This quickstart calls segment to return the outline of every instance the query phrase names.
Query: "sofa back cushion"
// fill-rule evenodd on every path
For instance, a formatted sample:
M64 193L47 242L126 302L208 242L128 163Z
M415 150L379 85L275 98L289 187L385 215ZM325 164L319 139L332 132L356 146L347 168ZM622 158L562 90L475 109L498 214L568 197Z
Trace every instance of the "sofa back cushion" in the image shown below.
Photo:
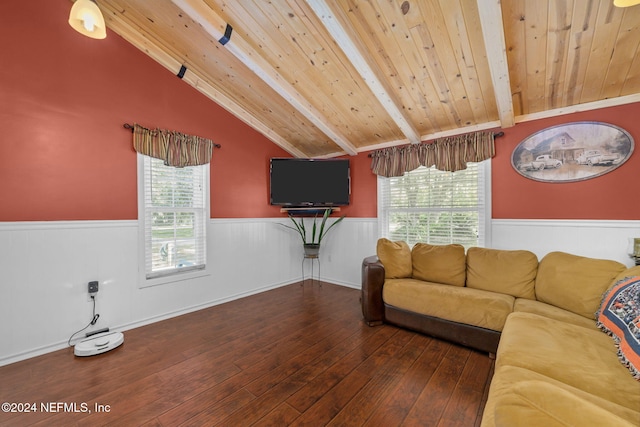
M410 278L412 273L412 267L411 250L407 243L403 241L398 241L394 242L385 238L380 238L377 243L377 255L384 267L385 271L385 279L389 279Z
M612 282L610 288L614 286L616 283L625 278L637 276L640 276L640 265L636 265L638 266L631 267L619 273Z
M538 259L534 253L524 250L503 250L472 247L467 250L467 287L497 292L521 298L535 299L535 280L538 267Z
M595 320L595 313L599 308L603 293L608 289L617 275L625 270L626 266L616 261L610 260L588 258L561 252L551 252L540 261L535 286L536 298L540 301L550 304Z
M432 245L424 243L417 243L413 248L411 255L413 268L412 275L414 279L443 284L458 286L464 286L466 277L465 254L464 246L458 244L440 245Z

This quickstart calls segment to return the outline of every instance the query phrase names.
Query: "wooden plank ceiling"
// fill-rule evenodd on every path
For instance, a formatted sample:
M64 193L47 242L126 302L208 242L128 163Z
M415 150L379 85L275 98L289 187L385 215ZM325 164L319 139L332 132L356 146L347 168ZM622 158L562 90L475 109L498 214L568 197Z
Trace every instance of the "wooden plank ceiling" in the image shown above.
M640 101L640 7L615 8L610 0L268 0L98 0L108 27L176 74L185 66L184 80L296 157L327 157L428 140L436 137L486 129L513 126L516 122L569 112ZM232 30L227 44L220 43L228 24Z

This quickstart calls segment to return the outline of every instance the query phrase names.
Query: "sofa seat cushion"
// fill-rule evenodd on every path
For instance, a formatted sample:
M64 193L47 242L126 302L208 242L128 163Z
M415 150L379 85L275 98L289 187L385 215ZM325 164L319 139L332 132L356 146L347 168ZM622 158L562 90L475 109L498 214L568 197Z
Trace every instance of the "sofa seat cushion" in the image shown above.
M501 398L495 405L495 425L508 427L527 426L563 427L592 425L597 426L614 426L621 427L625 426L632 427L636 424L630 423L616 415L561 388L542 381L526 381L517 383L511 388L512 393Z
M470 247L467 252L466 263L467 272L466 287L502 293L521 298L535 299L535 281L538 265L538 259L534 253L524 250L503 250L475 247Z
M515 298L510 296L481 290L422 281L413 279L391 279L385 281L383 288L383 301L388 305L410 311L451 321L475 326L500 332L504 325L506 318L512 311Z
M529 313L515 312L507 319L497 351L496 368L509 365L528 369L557 380L574 388L581 390L638 412L640 399L640 384L618 360L615 347L610 337L600 331L571 324Z
M412 264L413 269L412 276L414 279L457 286L465 286L466 274L466 261L465 250L463 246L458 244L442 245L432 245L424 243L417 243L413 248L411 252Z
M535 284L536 299L543 302L562 308L591 319L595 319L595 313L599 308L603 293L610 287L617 275L626 269L625 265L616 261L583 257L561 252L553 252L548 254L540 261Z
M514 308L514 312L524 312L536 314L549 318L573 324L591 329L597 330L596 323L594 320L585 317L543 302L519 298L515 300Z
M483 413L481 427L502 426L553 426L558 425L567 426L608 425L623 426L633 426L640 425L640 408L628 408L565 384L555 379L527 369L511 366L502 366L496 369L491 382L489 394ZM603 417L611 422L581 422L579 411L592 417L593 421L601 421Z

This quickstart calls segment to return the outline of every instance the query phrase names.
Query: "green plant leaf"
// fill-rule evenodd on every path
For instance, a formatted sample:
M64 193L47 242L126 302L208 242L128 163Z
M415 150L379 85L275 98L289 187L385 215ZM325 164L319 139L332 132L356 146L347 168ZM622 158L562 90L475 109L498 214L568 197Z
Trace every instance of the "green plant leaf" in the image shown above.
M311 243L316 243L315 239L316 235L316 229L317 223L316 225L317 213L314 217L312 232Z
M330 209L326 209L323 215L323 218L321 224L319 237L318 242L319 244L324 234L324 229L327 219L329 216L331 212L331 210Z
M327 209L324 214L323 219L320 230L319 238L318 239L318 243L322 242L321 241L331 228L340 222L344 219L346 215L342 216L332 223L325 229L325 224L331 213L331 209Z
M331 209L326 209L318 230L317 219L317 213L314 218L311 233L311 241L307 243L306 229L303 216L297 222L293 215L289 214L289 218L295 226L285 225L287 224L279 224L297 232L302 240L303 244L311 243L312 244L320 244L321 241L331 228L344 219L345 215L344 215L326 227L326 223L331 213Z
M290 214L289 213L289 218L293 223L295 227L295 228L291 226L284 224L279 224L287 228L297 231L301 238L304 245L306 242L306 230L304 224L304 222L302 218L300 219L300 223L297 222L294 217Z

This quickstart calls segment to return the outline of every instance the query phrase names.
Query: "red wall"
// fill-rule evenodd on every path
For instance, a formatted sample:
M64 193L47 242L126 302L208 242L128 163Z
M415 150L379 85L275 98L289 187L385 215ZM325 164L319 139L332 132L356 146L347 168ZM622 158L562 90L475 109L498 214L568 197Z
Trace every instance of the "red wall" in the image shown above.
M268 161L270 157L289 156L286 152L231 115L111 31L105 40L92 40L77 33L66 23L71 4L68 0L4 1L0 6L0 52L2 59L0 70L0 181L0 221L65 220L112 220L137 218L136 154L131 147L131 133L121 126L126 122L179 130L207 137L222 145L221 149L214 150L211 173L211 217L257 217L280 216L279 209L268 205L267 187Z
M349 206L341 208L340 214L344 214L348 217L356 217L373 218L377 217L377 178L371 171L370 167L371 161L367 153L361 153L356 156L344 157L350 159L351 195L351 202Z
M515 171L511 164L511 155L515 147L524 139L530 135L551 126L578 121L599 121L619 126L630 133L636 144L640 143L640 103L626 105L555 117L554 118L521 123L512 128L504 130L506 136L496 139L496 155L492 162L492 217L498 219L583 219L606 220L640 220L640 200L637 196L637 184L640 177L640 154L634 152L626 163L611 172L589 180L565 183L547 183L527 179Z

